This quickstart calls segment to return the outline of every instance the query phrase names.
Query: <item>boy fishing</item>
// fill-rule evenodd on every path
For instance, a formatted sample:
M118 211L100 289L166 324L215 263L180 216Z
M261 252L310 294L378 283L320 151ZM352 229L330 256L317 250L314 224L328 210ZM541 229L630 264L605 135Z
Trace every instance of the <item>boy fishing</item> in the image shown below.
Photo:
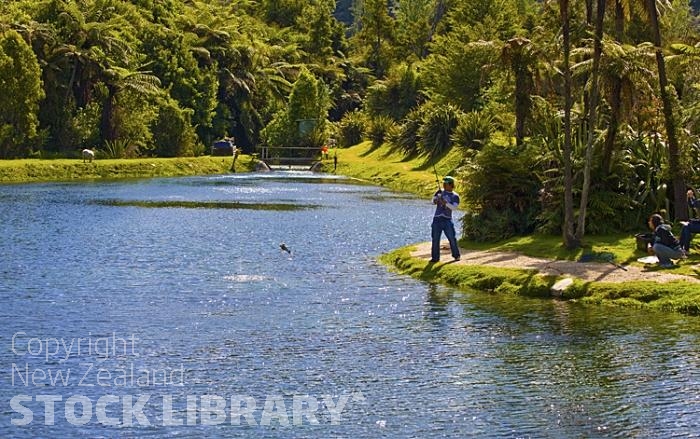
M438 190L433 197L432 203L437 205L431 226L432 244L431 258L430 262L434 263L439 261L440 257L440 239L443 231L449 242L452 256L455 260L460 260L460 254L456 238L455 228L452 219L452 211L458 207L460 201L460 197L454 190L455 182L454 178L450 176L443 177L443 188Z

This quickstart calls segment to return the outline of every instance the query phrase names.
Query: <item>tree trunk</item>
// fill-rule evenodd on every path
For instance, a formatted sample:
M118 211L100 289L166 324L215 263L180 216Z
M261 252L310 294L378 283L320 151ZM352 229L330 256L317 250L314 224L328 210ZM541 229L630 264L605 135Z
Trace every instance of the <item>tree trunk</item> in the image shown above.
M112 85L107 85L108 91L108 95L103 105L101 120L101 139L103 142L115 140L117 136L114 124L114 109L116 97L116 88Z
M428 42L432 41L438 25L442 18L445 13L446 9L445 0L437 0L434 14L427 40ZM427 45L424 45L422 53L420 58L425 58L427 55Z
M686 188L683 175L680 168L681 154L680 148L676 134L676 129L671 99L669 95L668 85L668 81L666 73L664 56L662 52L660 28L658 18L658 13L655 0L647 0L650 19L650 23L652 28L659 79L660 92L663 105L663 112L667 139L669 159L669 173L671 177L673 185L674 200L674 216L675 220L687 220L689 216L687 205Z
M615 77L612 82L612 88L610 98L611 114L608 128L605 139L602 156L602 171L604 176L608 176L611 171L611 165L612 155L615 147L615 143L619 128L622 104L622 90L623 84L621 78ZM621 0L615 0L615 37L618 42L622 42L624 35L624 12Z
M572 155L571 121L572 97L572 81L570 65L570 43L569 0L559 0L560 14L562 23L563 45L564 102L564 119L563 123L564 135L563 155L564 173L564 213L563 236L564 245L568 249L573 249L579 246L574 234L573 186Z
M605 0L597 0L594 44L593 67L591 80L592 84L590 96L589 111L589 125L585 156L584 171L584 175L576 233L576 239L581 242L585 234L586 215L591 183L591 173L593 154L593 144L595 140L595 134L597 127L597 113L599 89L600 62L602 51L603 24L605 12Z

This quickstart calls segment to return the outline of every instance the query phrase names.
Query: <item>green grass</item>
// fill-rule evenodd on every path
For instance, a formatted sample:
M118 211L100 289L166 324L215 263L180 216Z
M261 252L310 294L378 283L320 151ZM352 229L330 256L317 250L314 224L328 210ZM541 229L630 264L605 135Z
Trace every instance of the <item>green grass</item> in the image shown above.
M163 177L230 173L231 169L232 159L228 158L204 156L195 158L151 158L129 159L114 159L96 160L91 163L83 163L82 159L60 159L46 160L38 159L0 160L0 183L18 183L35 182L132 178ZM252 170L253 161L250 156L240 155L236 163L236 170L240 172Z
M540 276L535 271L510 268L501 268L485 266L444 264L430 264L427 260L411 257L412 246L408 246L393 251L381 256L380 261L396 271L424 281L442 283L462 289L470 289L497 294L509 294L529 297L552 298L551 288L559 278L551 276ZM637 281L622 284L616 283L584 282L576 279L573 284L560 299L595 305L632 307L640 309L650 309L694 315L700 315L700 285L681 281L662 284L654 282Z
M536 271L511 268L503 268L486 266L442 264L430 264L427 260L410 257L413 246L408 246L393 251L381 256L380 261L402 273L425 281L442 283L460 288L467 288L505 294L511 294L534 297L549 297L551 287L556 281L556 277L546 276L539 276Z
M396 152L385 146L373 148L371 142L367 141L350 148L331 151L330 156L337 153L338 157L338 166L337 173L365 180L397 191L408 192L421 196L430 196L437 188L434 165L440 177L454 172L462 160L461 154L455 149L434 163L424 156L406 158L400 153ZM326 171L332 171L332 160L324 163ZM459 180L456 188L459 192Z

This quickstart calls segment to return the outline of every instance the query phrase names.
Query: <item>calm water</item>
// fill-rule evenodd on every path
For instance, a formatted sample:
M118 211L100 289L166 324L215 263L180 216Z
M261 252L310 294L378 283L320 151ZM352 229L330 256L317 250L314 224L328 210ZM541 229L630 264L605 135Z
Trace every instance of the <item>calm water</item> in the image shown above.
M371 437L543 437L560 438L635 437L645 438L700 437L700 319L619 309L581 307L571 304L454 291L390 273L374 261L378 255L395 247L428 239L431 204L371 186L301 174L281 174L188 178L111 183L0 186L0 405L0 437ZM211 201L295 204L306 209L292 210L150 208L109 205L109 201ZM292 255L279 250L280 241L290 246Z

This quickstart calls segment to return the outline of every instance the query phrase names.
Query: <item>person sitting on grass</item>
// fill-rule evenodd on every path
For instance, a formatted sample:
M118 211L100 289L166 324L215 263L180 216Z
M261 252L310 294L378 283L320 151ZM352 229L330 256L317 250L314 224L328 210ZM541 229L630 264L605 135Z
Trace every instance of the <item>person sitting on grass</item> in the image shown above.
M680 240L681 246L687 255L690 249L690 243L695 233L700 233L700 219L694 218L686 222L680 222L683 226L680 235ZM700 212L700 200L696 199L693 189L688 189L687 194L688 206L691 211L697 214Z
M648 225L653 232L652 241L648 248L648 253L657 255L659 266L663 268L672 268L675 266L671 259L681 259L686 257L685 252L681 246L679 241L672 233L670 225L664 223L663 217L658 214L652 214L648 221Z
M691 187L691 189L688 189L687 194L688 206L691 211L694 212L695 217L700 217L700 200L697 199L695 195L694 191Z

